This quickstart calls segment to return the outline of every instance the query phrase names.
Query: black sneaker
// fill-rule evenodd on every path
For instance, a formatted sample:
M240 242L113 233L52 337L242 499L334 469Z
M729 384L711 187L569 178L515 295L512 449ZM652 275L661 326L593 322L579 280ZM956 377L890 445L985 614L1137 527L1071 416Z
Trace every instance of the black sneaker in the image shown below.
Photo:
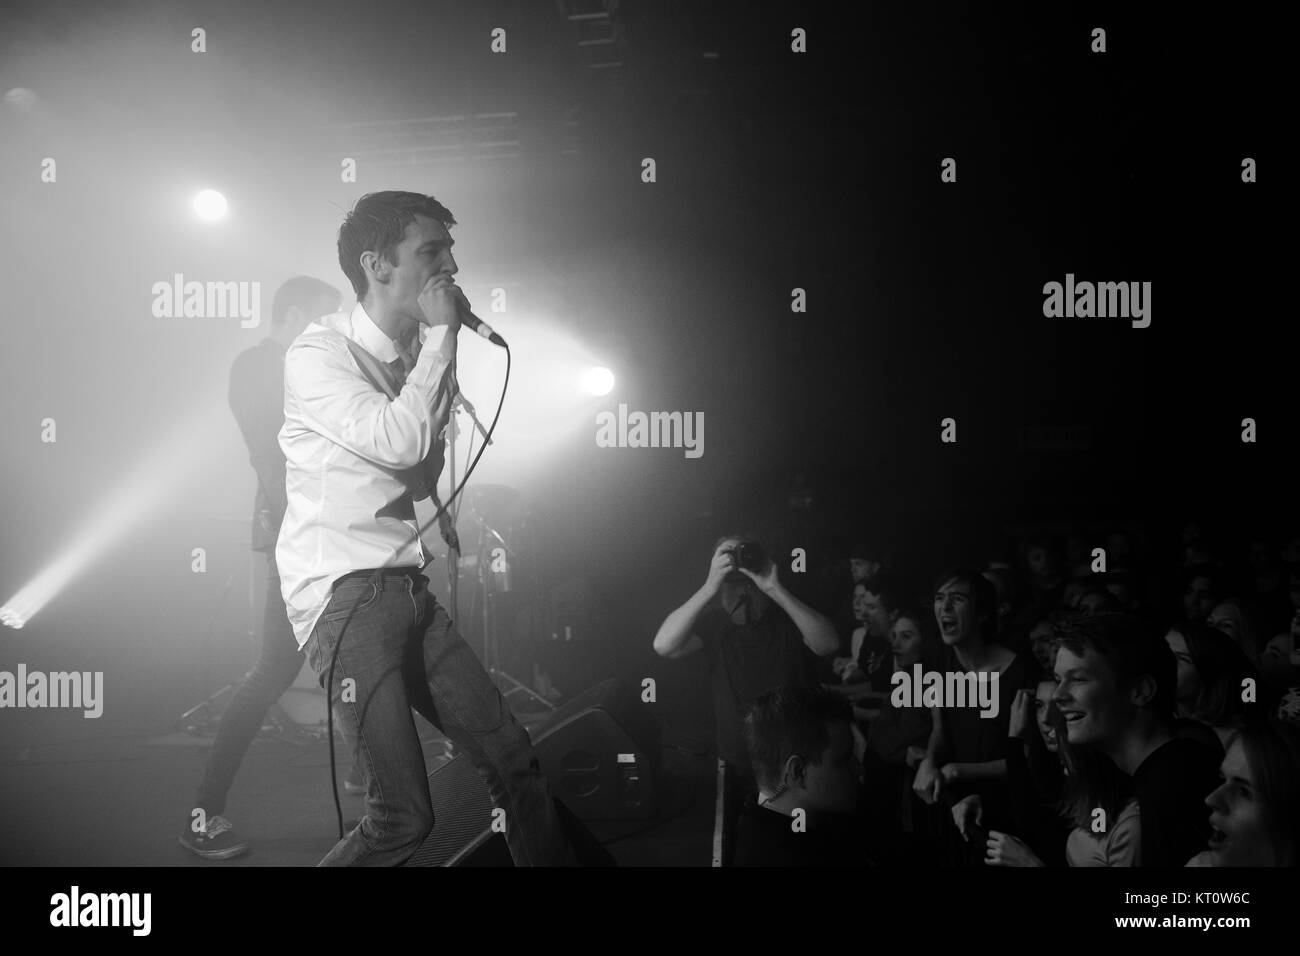
M240 841L233 835L233 825L221 815L208 817L205 831L195 833L190 827L180 836L180 844L204 859L227 860L243 854L248 848L247 842Z

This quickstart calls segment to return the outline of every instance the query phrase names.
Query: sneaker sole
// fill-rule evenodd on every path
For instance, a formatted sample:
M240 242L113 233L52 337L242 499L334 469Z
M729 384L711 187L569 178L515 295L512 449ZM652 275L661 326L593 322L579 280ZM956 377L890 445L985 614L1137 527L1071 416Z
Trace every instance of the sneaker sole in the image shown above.
M246 852L248 848L247 844L236 845L223 850L205 851L197 848L186 842L184 838L180 838L178 842L185 848L201 858L213 860L225 860L233 858Z

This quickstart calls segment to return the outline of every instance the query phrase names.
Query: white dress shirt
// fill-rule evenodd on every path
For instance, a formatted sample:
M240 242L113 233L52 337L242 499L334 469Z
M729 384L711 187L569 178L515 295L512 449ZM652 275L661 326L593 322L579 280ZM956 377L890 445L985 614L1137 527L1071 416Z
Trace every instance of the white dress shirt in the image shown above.
M449 416L447 398L438 394L453 367L434 342L428 342L430 327L419 326L419 353L398 396L391 400L365 377L347 344L349 338L385 365L399 358L398 348L358 303L352 310L321 317L292 342L285 356L284 424L278 438L286 459L287 508L275 550L283 597L299 647L303 647L329 601L335 580L352 571L381 567L423 567L430 558L419 537L411 491L401 473L425 462ZM446 334L445 327L439 327L435 339Z

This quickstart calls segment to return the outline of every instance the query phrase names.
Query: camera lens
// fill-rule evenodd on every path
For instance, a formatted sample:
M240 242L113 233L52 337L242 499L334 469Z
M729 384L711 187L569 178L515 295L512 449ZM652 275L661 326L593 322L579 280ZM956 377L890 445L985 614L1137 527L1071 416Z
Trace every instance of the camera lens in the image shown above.
M765 555L760 545L755 542L745 542L740 546L737 556L738 562L741 567L756 573L762 571L766 563Z

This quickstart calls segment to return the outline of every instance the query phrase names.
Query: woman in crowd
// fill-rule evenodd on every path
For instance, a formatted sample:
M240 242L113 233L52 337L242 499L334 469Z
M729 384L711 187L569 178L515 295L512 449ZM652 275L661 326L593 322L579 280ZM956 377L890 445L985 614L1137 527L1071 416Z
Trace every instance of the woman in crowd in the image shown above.
M1008 732L1010 740L1007 755L1008 786L1011 804L1010 832L993 831L986 836L982 833L983 811L981 799L976 793L963 798L952 809L953 820L962 837L969 842L973 839L985 842L987 864L1008 866L1064 866L1066 862L1066 845L1070 827L1059 812L1064 780L1055 723L1059 719L1052 702L1056 681L1050 671L1037 675L1035 691L1022 690L1015 699Z
M1210 626L1226 634L1243 652L1252 663L1256 663L1261 649L1258 645L1256 634L1240 604L1234 598L1217 604L1211 612L1206 623Z
M1260 655L1259 664L1262 681L1269 691L1272 699L1278 700L1276 715L1279 719L1300 720L1300 610L1296 610L1291 620L1289 631L1272 639Z
M1222 749L1228 739L1250 716L1256 703L1244 701L1246 680L1258 678L1256 672L1244 652L1225 634L1204 624L1184 624L1167 632L1165 639L1177 660L1177 705L1179 717L1196 722L1213 730Z
M836 676L851 683L858 669L857 664L867 633L866 621L867 613L867 594L864 581L856 581L852 590L852 616L854 624L848 643L848 655L837 657L833 660L833 669Z
M1246 727L1230 741L1221 766L1222 784L1206 798L1212 831L1208 848L1191 859L1188 866L1235 867L1294 867L1300 864L1300 724L1273 720Z
M878 864L903 863L926 854L914 852L918 838L912 812L911 785L915 767L923 756L931 731L931 715L927 708L895 707L887 697L877 715L872 713L863 761L865 786L864 810ZM891 632L892 673L900 672L910 674L918 662L925 669L934 668L939 645L928 616L915 609L906 608L899 611Z

